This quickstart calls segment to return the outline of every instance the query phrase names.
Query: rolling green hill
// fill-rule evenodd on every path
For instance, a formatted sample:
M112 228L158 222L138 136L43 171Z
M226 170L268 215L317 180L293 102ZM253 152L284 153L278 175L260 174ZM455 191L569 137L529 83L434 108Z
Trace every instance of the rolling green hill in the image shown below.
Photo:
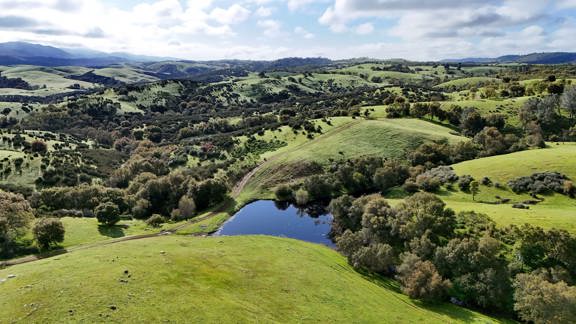
M574 220L574 210L576 204L574 200L559 194L544 196L544 202L531 206L529 210L516 209L512 208L511 204L531 200L528 194L518 195L507 189L499 189L492 187L482 186L476 201L496 202L495 196L511 199L510 204L503 205L473 202L470 195L459 192L443 192L441 196L454 210L473 210L487 214L502 226L513 224L519 225L528 223L546 228L558 228L567 230L572 233L576 233L576 224ZM460 163L453 166L455 171L459 175L471 175L477 179L488 177L493 181L505 185L508 181L518 177L530 175L537 172L556 171L565 174L572 179L576 179L576 166L574 162L576 158L576 144L571 143L567 144L553 145L546 149L532 150L474 160Z
M264 156L269 160L264 163L249 182L242 196L269 197L269 189L280 183L291 181L302 176L302 162L317 162L325 165L331 161L346 158L357 158L365 156L378 156L392 158L401 158L411 149L415 148L426 141L438 140L445 138L452 142L464 140L464 138L452 134L450 129L417 119L383 119L371 120L344 118L335 118L334 126L312 140L306 141L298 145L288 144L288 146L275 152Z
M18 265L0 271L0 278L5 279L12 274L16 276L0 284L0 317L7 322L24 321L28 323L95 322L120 323L167 322L239 323L250 322L397 323L419 322L434 323L495 323L499 321L469 310L448 304L427 305L412 301L398 292L396 284L388 280L365 277L353 270L342 256L326 247L289 239L247 236L243 237L216 237L207 239L183 237L162 237L126 242L74 252L28 264Z
M495 78L489 77L470 77L468 78L464 78L453 80L437 85L436 88L445 89L449 89L452 87L459 88L457 87L462 87L479 86L484 85L488 83L492 83L501 82L500 80Z
M557 145L551 143L549 147L544 149L523 151L511 154L497 156L464 162L454 165L455 171L460 174L469 174L478 177L487 176L495 180L504 182L520 176L526 176L536 172L551 171L557 171L565 174L572 178L576 178L576 147L576 143L565 143Z

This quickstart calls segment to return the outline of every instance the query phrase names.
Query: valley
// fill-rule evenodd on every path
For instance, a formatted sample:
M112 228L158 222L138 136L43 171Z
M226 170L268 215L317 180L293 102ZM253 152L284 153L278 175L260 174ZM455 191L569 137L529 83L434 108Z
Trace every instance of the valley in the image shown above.
M154 61L69 66L9 65L0 67L4 85L0 86L0 215L0 295L0 318L9 322L168 322L430 322L495 323L525 320L518 293L524 292L521 277L558 288L574 279L576 169L575 72L572 65L535 65L519 63L443 63L369 59L339 60L294 58L272 61Z

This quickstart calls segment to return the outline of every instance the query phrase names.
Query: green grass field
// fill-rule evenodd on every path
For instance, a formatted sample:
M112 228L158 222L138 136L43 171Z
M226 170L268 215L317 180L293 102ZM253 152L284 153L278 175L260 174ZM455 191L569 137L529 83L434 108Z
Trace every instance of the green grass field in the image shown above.
M493 181L505 184L510 180L522 176L528 176L536 172L557 171L565 174L572 179L576 179L576 143L559 144L551 144L549 148L519 152L511 154L478 159L457 164L453 166L458 175L471 175L477 179L487 176ZM576 233L576 221L574 211L576 207L576 200L567 197L559 194L544 196L544 202L534 206L530 206L530 210L513 209L510 204L502 205L485 204L473 202L470 195L459 192L443 192L440 196L453 208L458 211L465 210L473 210L487 214L500 225L521 224L527 223L545 228L557 228L564 229L572 233ZM517 195L509 190L503 190L492 187L481 186L481 191L476 201L496 201L495 196L512 199L512 202L521 202L531 199L529 195Z
M22 65L22 66L2 67L2 75L11 78L21 78L31 85L40 87L40 89L34 90L4 89L0 89L0 95L23 95L44 96L56 94L64 92L70 92L74 91L68 88L76 83L85 89L93 88L95 84L76 80L68 79L67 76L85 73L90 70L82 68L54 68L34 66Z
M159 79L145 74L136 68L120 66L115 66L99 69L98 69L93 73L103 76L113 78L122 82L128 83L151 82L158 81Z
M248 183L240 199L245 201L257 198L270 198L270 189L279 183L289 182L302 176L298 167L303 162L317 162L321 164L326 164L332 160L336 160L344 158L359 158L363 156L378 156L392 158L402 158L405 153L426 141L437 140L445 138L452 142L464 140L464 138L450 134L450 129L417 119L385 119L371 120L346 118L338 120L337 124L323 134L310 141L300 142L296 145L291 144L277 151L269 153L265 157L271 160L266 162Z
M536 172L549 171L557 171L565 174L572 178L576 178L576 143L565 143L559 144L549 143L549 147L544 149L526 151L474 160L461 163L454 165L455 171L459 174L469 174L476 177L480 177L487 176L497 181L504 182L520 176L525 176L530 175Z
M113 226L100 226L95 218L79 218L65 217L61 219L65 227L66 232L64 241L61 245L65 248L86 244L98 242L127 236L157 232L161 230L148 227L143 221L133 220L124 220ZM173 225L164 225L167 226L175 226Z
M518 111L522 106L530 97L521 97L519 98L497 100L487 99L476 99L472 100L468 99L447 101L441 102L442 108L448 109L453 105L457 105L463 108L473 107L477 109L481 114L498 113L504 114L507 117L508 121L511 125L517 126L521 123L518 118Z
M483 85L489 83L494 83L501 82L499 79L490 77L471 77L467 78L464 78L453 80L440 84L434 87L441 89L444 89L452 87L463 87L478 86Z
M11 273L17 276L0 284L0 318L7 322L47 323L84 322L128 323L163 322L243 323L247 322L398 323L421 322L432 323L494 323L501 322L470 310L447 304L426 305L410 300L399 292L395 283L388 280L365 277L353 270L342 256L326 247L288 239L265 237L229 237L195 238L176 236L132 241L74 252L35 262L0 270L0 278L7 278Z
M426 140L437 140L445 138L452 142L462 141L464 138L450 134L450 129L430 123L416 119L385 119L371 120L358 119L351 120L320 135L314 140L292 152L284 152L281 159L288 162L293 161L315 161L321 163L327 163L330 159L347 158L358 158L364 156L377 155L397 158L403 156L407 149L416 147Z

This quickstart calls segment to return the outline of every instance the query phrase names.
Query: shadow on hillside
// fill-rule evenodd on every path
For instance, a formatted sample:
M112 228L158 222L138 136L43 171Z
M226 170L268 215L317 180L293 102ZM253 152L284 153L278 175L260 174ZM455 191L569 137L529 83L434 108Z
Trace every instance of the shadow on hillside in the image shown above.
M452 304L448 302L432 303L428 303L417 300L412 300L413 305L416 307L437 313L437 314L449 317L455 321L470 323L478 321L478 313L482 313L493 318L494 323L514 323L514 321L507 319L505 315L497 314L487 314L479 310L470 309ZM382 276L363 271L359 271L366 279L383 288L394 292L402 294L402 291L399 283L395 280Z
M124 230L129 226L125 225L115 225L111 226L103 225L98 225L98 230L101 235L106 236L112 238L118 238L126 236Z

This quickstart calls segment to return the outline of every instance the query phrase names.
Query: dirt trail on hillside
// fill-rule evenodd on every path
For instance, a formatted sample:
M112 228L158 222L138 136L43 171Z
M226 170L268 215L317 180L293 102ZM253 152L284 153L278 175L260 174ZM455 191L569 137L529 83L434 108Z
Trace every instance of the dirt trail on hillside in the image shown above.
M231 196L236 199L240 194L246 185L254 175L265 167L272 162L278 160L282 155L296 151L303 148L311 145L317 141L329 138L340 133L349 128L359 123L361 121L352 121L333 130L325 134L323 134L313 140L300 144L286 151L276 155L262 162L255 168L243 177L241 181L236 184L232 191Z
M184 228L209 219L225 211L230 207L229 202L223 204L215 210L204 215L169 229L154 233L128 236L115 239L87 244L60 250L52 251L46 254L32 255L0 262L0 269L11 266L33 262L80 250L110 245L123 242L170 235L174 234ZM334 136L351 127L359 123L361 121L352 121L314 139L296 146L287 151L269 158L261 163L242 178L234 187L231 192L231 198L237 198L254 175L269 164L279 159L283 154L292 152L310 145L316 141Z
M158 232L147 234L143 234L127 236L111 240L96 242L60 250L50 251L49 253L37 255L32 255L23 257L0 262L0 268L21 264L28 263L64 254L76 251L97 247L105 246L122 242L137 240L174 234L181 229L209 219L225 211L229 204L223 204L221 207L200 217L195 218L183 224Z

